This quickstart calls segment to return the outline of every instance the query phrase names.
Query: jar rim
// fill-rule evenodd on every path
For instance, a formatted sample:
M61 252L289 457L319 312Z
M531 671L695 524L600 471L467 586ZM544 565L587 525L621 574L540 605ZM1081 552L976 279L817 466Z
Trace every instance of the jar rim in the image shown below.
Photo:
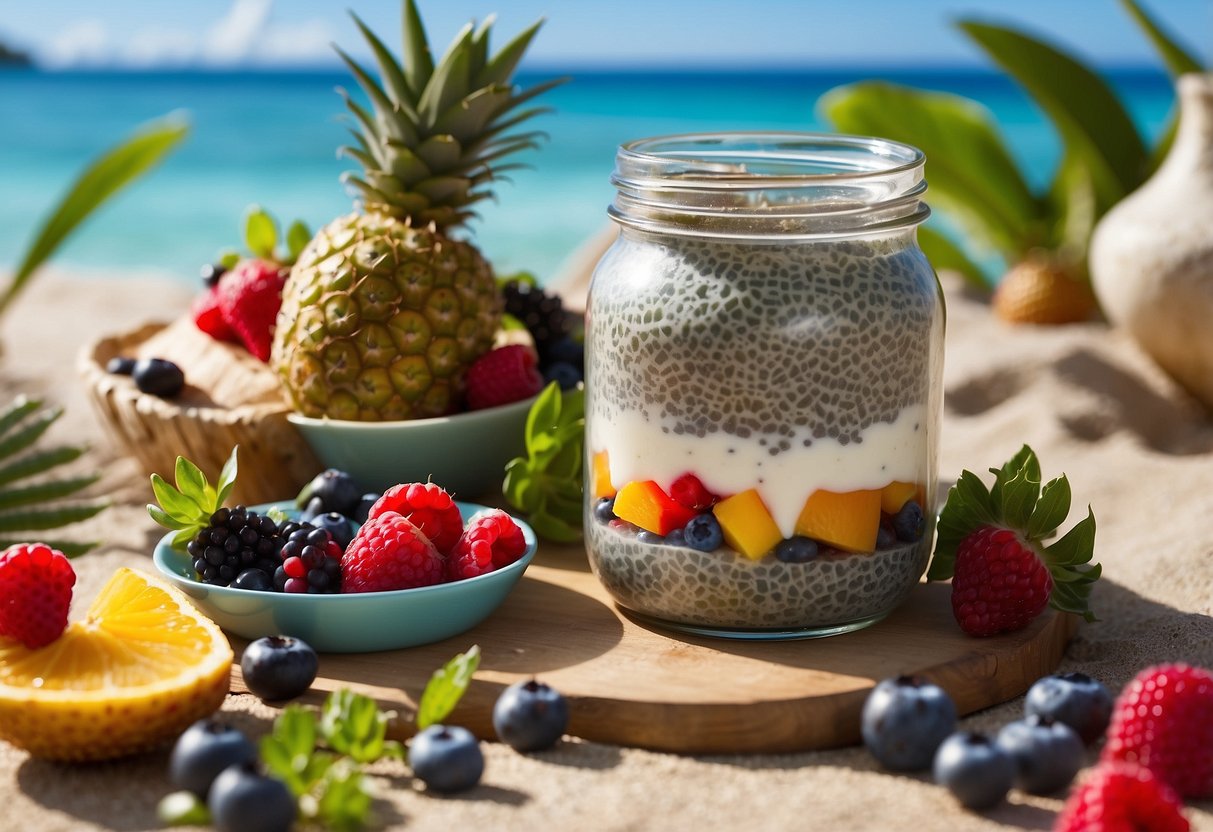
M676 134L634 140L619 146L612 181L618 193L608 213L620 225L646 230L725 238L784 237L843 237L918 226L930 213L922 198L927 186L923 176L925 153L910 145L876 137L806 132L763 131Z

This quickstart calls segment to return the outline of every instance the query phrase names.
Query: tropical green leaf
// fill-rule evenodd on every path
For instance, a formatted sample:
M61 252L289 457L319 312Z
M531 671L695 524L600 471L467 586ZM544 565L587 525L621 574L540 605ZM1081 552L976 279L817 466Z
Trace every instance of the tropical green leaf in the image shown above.
M917 146L926 154L926 173L933 201L970 231L1011 260L1029 247L1040 208L1005 145L989 112L975 101L947 93L927 92L882 82L863 82L830 90L818 103L823 114L840 131L865 135L878 135Z
M1053 533L1065 519L1069 512L1071 503L1071 491L1067 478L1063 475L1044 485L1040 499L1034 509L1027 526L1027 534L1030 539L1039 540Z
M1059 164L1048 194L1049 212L1052 216L1051 231L1048 245L1057 251L1060 259L1077 265L1077 271L1085 276L1085 263L1091 235L1099 216L1099 206L1091 173L1080 157L1072 151L1066 153Z
M245 216L245 237L246 245L251 254L256 257L269 260L274 259L278 238L278 231L277 224L270 214L259 206L250 206Z
M4 312L27 284L33 274L71 233L107 200L159 163L188 134L188 127L178 118L168 117L145 125L92 162L75 181L39 229L6 288L0 295L0 315Z
M154 495L158 503L170 516L183 521L191 521L199 519L205 513L205 509L192 498L171 485L157 474L153 473L151 477L151 483Z
M0 469L0 487L50 470L78 459L84 452L84 448L65 446L33 452L23 456Z
M434 64L427 37L414 0L406 0L404 9L403 26L404 68L405 78L415 97L419 95L428 85L433 72Z
M26 487L8 490L0 490L0 509L31 505L64 498L84 489L100 480L100 474L49 481Z
M919 226L918 231L918 238L920 246L933 267L938 271L945 270L952 271L960 274L968 284L985 292L989 292L992 288L991 284L980 268L951 238L928 226Z
M1067 152L1075 154L1089 167L1101 210L1105 210L1139 185L1147 174L1149 162L1144 144L1129 114L1106 82L1078 60L1035 38L1006 27L966 20L958 24L994 61L1019 82L1057 127Z
M294 263L312 238L311 232L307 225L301 220L296 220L289 227L286 234L289 262Z
M43 539L39 542L63 553L68 558L75 558L87 553L100 545L97 541L82 542L78 541L69 541L54 539ZM0 552L16 545L28 544L28 538L22 539L0 539Z
M1122 6L1146 35L1163 61L1173 78L1183 74L1203 72L1204 68L1200 62L1176 42L1173 37L1167 34L1136 0L1120 0Z
M32 421L20 427L20 429L0 441L0 458L7 458L32 446L62 414L62 408L56 408L43 411Z
M553 382L542 391L530 408L525 426L525 439L528 452L534 455L540 452L541 445L545 450L544 439L551 439L550 432L558 424L562 403L562 399L559 385Z
M0 515L0 532L38 531L55 529L91 518L107 508L109 504L105 502L84 504L74 504L44 509L9 512Z
M20 395L9 404L0 415L0 436L3 436L32 413L42 406L42 401L33 399Z

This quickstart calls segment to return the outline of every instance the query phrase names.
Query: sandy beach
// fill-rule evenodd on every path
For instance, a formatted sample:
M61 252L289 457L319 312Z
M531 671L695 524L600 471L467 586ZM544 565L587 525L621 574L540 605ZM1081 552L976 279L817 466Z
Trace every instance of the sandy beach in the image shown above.
M1121 334L1096 323L1051 329L1010 328L993 320L986 307L949 282L945 415L939 473L947 484L964 468L979 472L1000 464L1026 441L1039 453L1046 478L1067 473L1077 508L1091 503L1099 523L1095 558L1105 566L1091 603L1101 621L1081 628L1061 667L1086 672L1117 691L1144 665L1177 659L1213 668L1213 496L1209 476L1213 453L1213 420ZM527 757L495 744L485 744L486 773L480 788L455 798L433 799L413 787L402 765L381 765L384 789L378 812L385 825L420 830L479 829L729 829L942 830L1049 829L1063 800L1012 793L1009 802L984 815L967 813L925 777L882 773L862 749L763 757L690 758L572 741L555 750ZM51 440L92 445L80 467L105 471L96 491L112 498L114 506L77 533L106 541L100 550L78 561L77 599L89 598L119 564L150 568L149 552L159 532L142 507L151 495L145 479L98 425L76 374L75 358L83 343L152 320L174 319L189 305L189 286L152 278L85 279L52 272L41 276L3 324L0 386L6 397L22 391L64 404L68 413L53 429ZM36 832L44 830L156 829L155 802L169 790L163 752L105 765L66 767L39 762L0 742L0 828ZM264 733L275 712L248 696L230 696L223 710L250 733ZM993 730L1020 714L1022 698L967 718L964 727ZM1193 829L1213 830L1213 801L1188 807Z

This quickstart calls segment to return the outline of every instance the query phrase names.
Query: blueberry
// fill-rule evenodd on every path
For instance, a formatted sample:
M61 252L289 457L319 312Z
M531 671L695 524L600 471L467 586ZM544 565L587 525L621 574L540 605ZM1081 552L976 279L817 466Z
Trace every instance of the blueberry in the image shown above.
M322 509L315 514L334 512L348 515L357 508L362 498L362 493L349 473L330 468L317 475L300 493L297 498L297 506L308 507L312 498L319 498Z
M613 511L614 505L614 497L601 498L595 505L594 510L594 516L599 522L608 523L612 520L617 519Z
M910 543L919 541L923 537L925 530L925 516L921 507L914 499L906 502L893 518L893 529L898 539L904 542Z
M684 529L675 529L665 536L664 541L667 545L674 546L686 546L686 541Z
M410 743L408 758L414 774L429 788L439 792L457 792L472 788L479 782L484 768L484 758L476 738L466 729L455 726L431 725L416 735Z
M560 693L543 683L533 680L511 684L500 696L493 708L493 725L499 739L519 751L525 752L543 750L551 747L557 743L566 730L569 717L567 701Z
M696 550L708 552L716 550L723 545L723 534L719 523L713 514L709 513L697 515L687 522L683 530L686 545Z
M573 390L583 379L582 373L575 365L562 361L558 361L548 365L543 371L543 378L545 383L557 382L562 391Z
M643 529L638 531L636 537L638 542L653 545L661 544L665 542L663 536Z
M249 568L240 572L230 586L242 589L260 591L273 591L274 587L271 575L259 568Z
M584 367L584 344L571 337L565 336L548 345L544 356L547 362L552 364L561 363L566 363L579 370Z
M328 512L318 516L312 521L317 528L328 533L343 551L347 548L354 535L354 529L350 520L344 515L334 512Z
M882 765L892 770L915 771L929 767L941 742L954 730L957 718L955 706L944 690L920 677L901 676L880 681L868 697L862 710L862 733L864 744Z
M226 273L227 268L221 264L207 264L201 267L200 272L200 276L204 284L208 288L212 288L217 285L220 279Z
M875 545L878 550L888 549L896 546L898 542L898 538L896 534L890 526L883 522L879 526Z
M1030 687L1025 702L1025 714L1042 716L1064 723L1073 729L1085 743L1090 744L1103 735L1109 723L1113 707L1113 699L1107 687L1083 673L1067 673L1043 677Z
M933 772L936 783L945 786L965 808L980 810L993 807L1004 799L1013 784L1016 774L1016 764L1011 755L985 735L963 731L948 736L939 747L934 759Z
M301 521L311 524L320 516L327 512L324 502L319 496L313 496L308 501L299 516Z
M1034 715L1004 726L997 736L997 744L1013 758L1017 767L1016 786L1030 794L1045 795L1060 791L1069 786L1084 762L1084 748L1082 740L1074 730L1064 723Z
M132 369L131 374L138 389L144 393L170 399L180 393L184 386L184 373L175 363L159 358L148 358L137 361Z
M222 832L288 832L294 823L297 813L295 800L288 788L280 781L260 774L253 762L227 767L215 780L208 799L208 805L215 828Z
M136 364L136 360L132 358L118 356L109 360L106 365L106 372L118 375L131 375Z
M803 536L794 536L777 543L775 550L775 557L779 560L786 563L804 563L814 560L819 554L819 547L816 541Z
M382 494L374 493L367 493L362 495L358 504L351 513L346 515L357 524L366 523L371 508L380 498Z
M205 799L216 777L229 766L257 760L257 749L240 731L215 719L205 719L195 723L185 730L178 739L171 754L169 765L170 778L174 785Z
M314 650L302 640L287 636L271 636L255 640L246 647L241 658L241 668L244 681L250 691L264 700L275 701L295 698L308 690L315 678L318 668L318 658Z

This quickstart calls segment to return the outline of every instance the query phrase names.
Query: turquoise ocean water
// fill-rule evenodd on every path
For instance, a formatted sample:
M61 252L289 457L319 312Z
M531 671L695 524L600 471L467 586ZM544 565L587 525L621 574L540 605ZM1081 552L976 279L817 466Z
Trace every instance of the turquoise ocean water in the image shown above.
M193 280L200 265L222 248L239 244L243 211L249 203L261 203L281 218L302 218L315 227L350 209L350 203L337 178L350 164L334 154L346 136L337 86L354 86L344 73L56 73L0 71L0 267L12 266L39 218L86 159L142 121L173 110L185 110L194 128L188 143L152 176L114 202L65 246L56 262L71 269L158 271ZM845 71L665 72L578 71L530 74L519 79L524 85L558 73L573 79L545 97L556 112L535 121L551 137L542 150L526 156L533 169L517 171L473 227L479 245L501 271L528 269L547 279L576 244L603 226L612 191L608 181L616 145L629 139L679 132L758 129L805 130L824 128L814 109L819 95L839 84L871 77L953 92L980 100L994 113L1011 148L1035 184L1047 181L1058 154L1058 143L1046 120L1008 79L983 71L902 71L853 69ZM1173 103L1171 84L1162 73L1148 70L1108 71L1145 135L1157 135Z

